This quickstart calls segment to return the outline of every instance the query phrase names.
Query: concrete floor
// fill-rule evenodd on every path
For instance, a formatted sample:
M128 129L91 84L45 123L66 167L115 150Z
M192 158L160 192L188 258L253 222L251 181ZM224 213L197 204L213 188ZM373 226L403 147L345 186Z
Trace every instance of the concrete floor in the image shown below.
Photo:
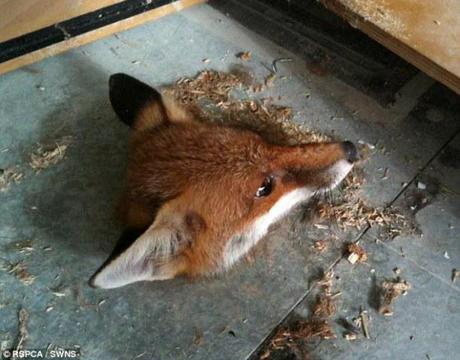
M0 242L2 269L0 273L0 343L3 350L15 346L18 340L18 310L25 309L29 314L25 349L45 348L51 344L66 348L80 347L83 359L244 359L255 355L275 328L295 315L307 316L314 274L319 270L334 267L342 293L336 318L352 316L363 306L371 311L371 338L349 342L341 338L309 344L311 353L319 359L457 359L460 353L460 281L451 283L452 268L460 269L460 169L460 99L417 70L396 94L392 105L333 72L325 74L312 71L307 54L293 53L288 40L284 47L277 45L273 27L266 14L230 1L198 6L35 64L0 77L0 167L17 166L26 176L0 195ZM339 239L320 256L310 251L313 240L325 235L297 222L295 214L281 223L266 239L270 254L221 277L193 282L179 280L157 283L141 283L110 291L89 289L86 281L114 246L120 231L113 215L124 172L128 130L116 119L108 101L107 78L114 72L127 72L159 87L207 68L226 70L241 62L233 54L250 49L253 58L245 64L260 80L269 73L265 66L280 57L291 57L293 62L279 64L279 73L287 78L279 81L273 91L281 96L279 103L294 107L296 121L314 129L345 138L377 145L366 165L363 197L373 205L382 206L393 203L409 209L417 191L429 199L422 209L415 208L412 213L422 235L400 236L391 241L375 242L379 231L370 228L364 235L354 232L337 232ZM399 267L412 286L410 293L395 302L395 316L386 319L369 306L368 292L374 278L393 277L392 268ZM74 139L63 161L35 175L28 165L29 155L39 143L51 143L69 134ZM352 266L341 257L342 242L359 239L370 255L367 264ZM10 264L23 262L36 281L27 286L7 271ZM259 20L244 24L242 14ZM424 190L417 188L418 180L428 185ZM387 180L382 180L384 168L389 168ZM34 250L23 250L26 241Z

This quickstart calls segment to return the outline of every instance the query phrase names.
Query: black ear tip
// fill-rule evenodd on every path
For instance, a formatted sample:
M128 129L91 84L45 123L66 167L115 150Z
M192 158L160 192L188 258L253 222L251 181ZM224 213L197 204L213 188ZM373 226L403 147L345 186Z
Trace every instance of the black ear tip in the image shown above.
M109 88L111 89L118 84L119 84L126 81L127 80L134 79L134 78L124 73L114 73L116 74L112 74L109 78Z
M138 113L147 103L155 101L161 101L161 96L155 89L135 78L129 75L122 73L115 73L109 77L109 98L113 108L120 120L129 126L133 126Z

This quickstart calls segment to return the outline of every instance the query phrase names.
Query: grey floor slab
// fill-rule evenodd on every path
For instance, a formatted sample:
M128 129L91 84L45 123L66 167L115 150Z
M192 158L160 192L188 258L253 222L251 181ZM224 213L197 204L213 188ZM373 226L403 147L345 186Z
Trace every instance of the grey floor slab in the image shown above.
M405 253L408 258L415 262L421 267L443 281L451 283L452 271L460 268L460 195L457 191L460 184L460 171L451 160L451 155L460 149L460 136L456 136L434 160L417 178L398 200L397 204L413 213L418 230L418 234L410 237L399 237L387 244L392 248ZM454 282L453 286L460 288L459 282Z
M333 76L318 76L307 69L305 59L271 42L270 34L248 28L208 5L201 5L2 76L0 80L0 167L17 166L24 174L22 181L0 194L0 249L4 271L0 271L0 342L3 347L13 347L18 335L18 310L23 307L30 313L26 348L42 348L51 343L65 347L80 346L83 359L245 359L305 295L317 273L331 266L340 255L343 242L354 238L354 232L338 232L338 238L325 254L317 255L311 248L314 240L336 233L324 233L300 221L301 213L297 213L284 221L272 231L255 263L241 265L225 276L191 283L181 280L152 284L138 284L112 291L92 290L85 282L112 248L121 230L113 215L124 173L128 132L115 118L107 98L107 80L110 73L125 72L156 85L164 85L207 68L227 71L236 65L245 68L261 80L270 73L267 69L275 58L292 57L292 62L280 64L275 86L262 96L272 96L277 102L295 108L295 121L308 127L355 141L361 140L376 145L370 161L365 165L366 180L364 195L372 204L386 205L448 139L457 127L455 112L441 108L443 127L432 121L436 116L420 121L425 112L411 113L420 95L434 82L423 75L417 75L408 85L393 108L384 107L376 100ZM72 136L73 140L63 161L37 174L28 165L30 153L36 149L38 143L52 143L64 136ZM36 280L28 287L7 271L10 265L22 261ZM235 53L250 50L253 56L247 63L237 60ZM19 251L26 241L30 241L33 251ZM389 180L381 180L385 167L390 167ZM447 285L435 282L441 292ZM450 300L454 310L457 299ZM455 347L448 341L449 351Z
M334 340L322 341L311 353L321 359L457 359L460 348L457 340L460 312L460 294L459 290L441 281L437 277L422 269L410 259L404 257L383 243L367 242L363 245L367 252L370 260L365 264L352 265L346 261L341 261L335 269L335 273L339 278L335 283L335 288L342 291L335 320L342 318L350 320L358 315L361 307L368 310L371 319L369 327L370 339L365 339L361 334L356 341L348 341L343 338L344 328L334 322L338 337ZM392 279L396 276L393 271L396 266L401 270L400 276L410 283L412 287L406 296L402 296L396 300L393 306L394 315L390 317L381 316L374 308L373 289L384 279Z

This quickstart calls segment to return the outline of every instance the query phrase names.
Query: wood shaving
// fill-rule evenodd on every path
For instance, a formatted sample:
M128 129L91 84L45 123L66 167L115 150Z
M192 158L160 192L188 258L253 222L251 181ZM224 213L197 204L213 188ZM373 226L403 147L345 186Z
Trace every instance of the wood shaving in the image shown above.
M357 319L353 319L353 322L349 321L345 318L340 318L337 322L344 327L346 331L344 334L350 334L359 335L361 332L361 321L359 318L359 324L357 324Z
M8 190L9 186L13 183L18 184L22 179L24 174L13 167L9 167L11 168L1 169L0 172L1 172L0 177L0 192L4 192Z
M35 276L34 276L29 273L27 268L25 264L21 262L18 262L18 263L11 265L9 269L8 268L8 273L12 274L18 279L25 285L31 285L35 280Z
M380 290L380 296L379 313L386 316L392 316L393 312L391 307L394 301L395 300L402 295L406 295L411 286L407 281L398 277L395 279L385 280L381 283Z
M270 349L275 350L279 350L296 345L296 340L305 340L317 337L324 339L329 339L336 338L327 320L311 320L298 320L289 328L280 328L270 342Z
M456 281L460 276L460 271L456 269L453 269L452 272L451 279L452 283L455 283Z
M362 230L368 226L373 227L377 226L386 230L391 238L395 237L402 234L403 230L408 228L409 224L404 215L401 214L398 209L392 207L384 208L375 208L367 204L360 196L359 192L363 182L363 178L354 171L344 180L343 191L333 202L320 201L319 206L319 214L321 219L331 219L337 221L337 225L344 230L351 228Z
M268 87L272 87L274 83L276 78L276 74L272 73L268 75L265 79L265 85Z
M361 328L362 328L365 338L370 339L369 326L369 316L367 311L361 308L359 318L359 323Z
M195 328L194 331L194 335L193 344L196 346L201 346L203 342L204 339L203 332L201 329Z
M194 78L182 78L172 87L164 91L175 97L179 103L188 109L198 118L205 122L216 123L224 123L225 125L249 129L258 133L268 141L278 144L291 145L304 143L328 141L330 138L317 132L312 131L301 126L293 121L293 113L291 108L273 104L270 99L238 100L231 96L232 90L241 89L249 91L261 86L253 85L249 87L245 83L244 76L240 74L228 73L207 70L200 73Z
M351 333L346 333L343 335L346 340L348 341L352 341L357 339L357 335L353 333L349 332Z
M335 314L336 310L336 306L334 298L329 294L322 294L317 296L317 299L313 309L313 314L315 317L319 317L321 318L325 317L329 317Z
M245 51L236 54L236 57L244 61L249 61L251 59L252 55L250 51Z
M260 355L259 359L269 359L273 351L278 350L284 350L287 348L299 350L301 341L306 341L314 338L327 339L332 339L336 337L332 328L329 322L329 318L335 314L336 310L335 299L341 293L332 294L332 282L334 275L332 271L324 273L323 277L317 284L320 290L311 309L310 316L306 319L300 319L289 325L279 328L268 344L267 349Z
M354 264L358 262L366 262L368 258L366 251L360 246L358 244L352 243L347 246L347 254L348 252L347 260L352 264Z
M330 317L335 314L336 310L335 297L336 299L337 295L332 296L332 282L335 274L331 271L324 274L323 278L318 282L318 286L321 292L317 295L316 300L312 307L312 316L315 318L322 318L322 319Z
M29 254L35 250L33 246L33 244L32 240L25 240L15 244L16 247L20 253L25 254Z
M41 143L38 147L30 156L30 160L29 165L37 172L38 172L56 164L63 159L66 153L68 147L72 141L72 137L66 136L57 141L51 146L45 146Z
M316 242L315 240L313 247L316 251L320 253L323 252L327 249L327 242L324 240L317 240Z

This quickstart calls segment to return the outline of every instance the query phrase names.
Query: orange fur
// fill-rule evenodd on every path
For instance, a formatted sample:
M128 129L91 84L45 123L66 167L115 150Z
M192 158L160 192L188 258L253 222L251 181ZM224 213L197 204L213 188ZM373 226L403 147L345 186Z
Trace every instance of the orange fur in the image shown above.
M179 123L160 124L155 128L136 135L131 145L130 160L128 171L128 186L129 196L133 199L139 199L153 209L158 202L168 202L169 208L176 212L194 211L200 214L207 226L206 230L199 231L193 244L185 249L182 255L185 266L179 271L193 276L212 272L219 267L219 263L226 240L233 234L241 230L261 214L266 213L281 196L301 183L309 183L319 185L323 180L317 171L328 166L344 156L339 144L312 144L293 147L280 147L267 144L257 135L251 132L214 125ZM259 200L253 196L267 174L275 174L279 179L276 187L270 198ZM305 174L301 173L301 169L309 169ZM234 194L246 194L239 198Z

